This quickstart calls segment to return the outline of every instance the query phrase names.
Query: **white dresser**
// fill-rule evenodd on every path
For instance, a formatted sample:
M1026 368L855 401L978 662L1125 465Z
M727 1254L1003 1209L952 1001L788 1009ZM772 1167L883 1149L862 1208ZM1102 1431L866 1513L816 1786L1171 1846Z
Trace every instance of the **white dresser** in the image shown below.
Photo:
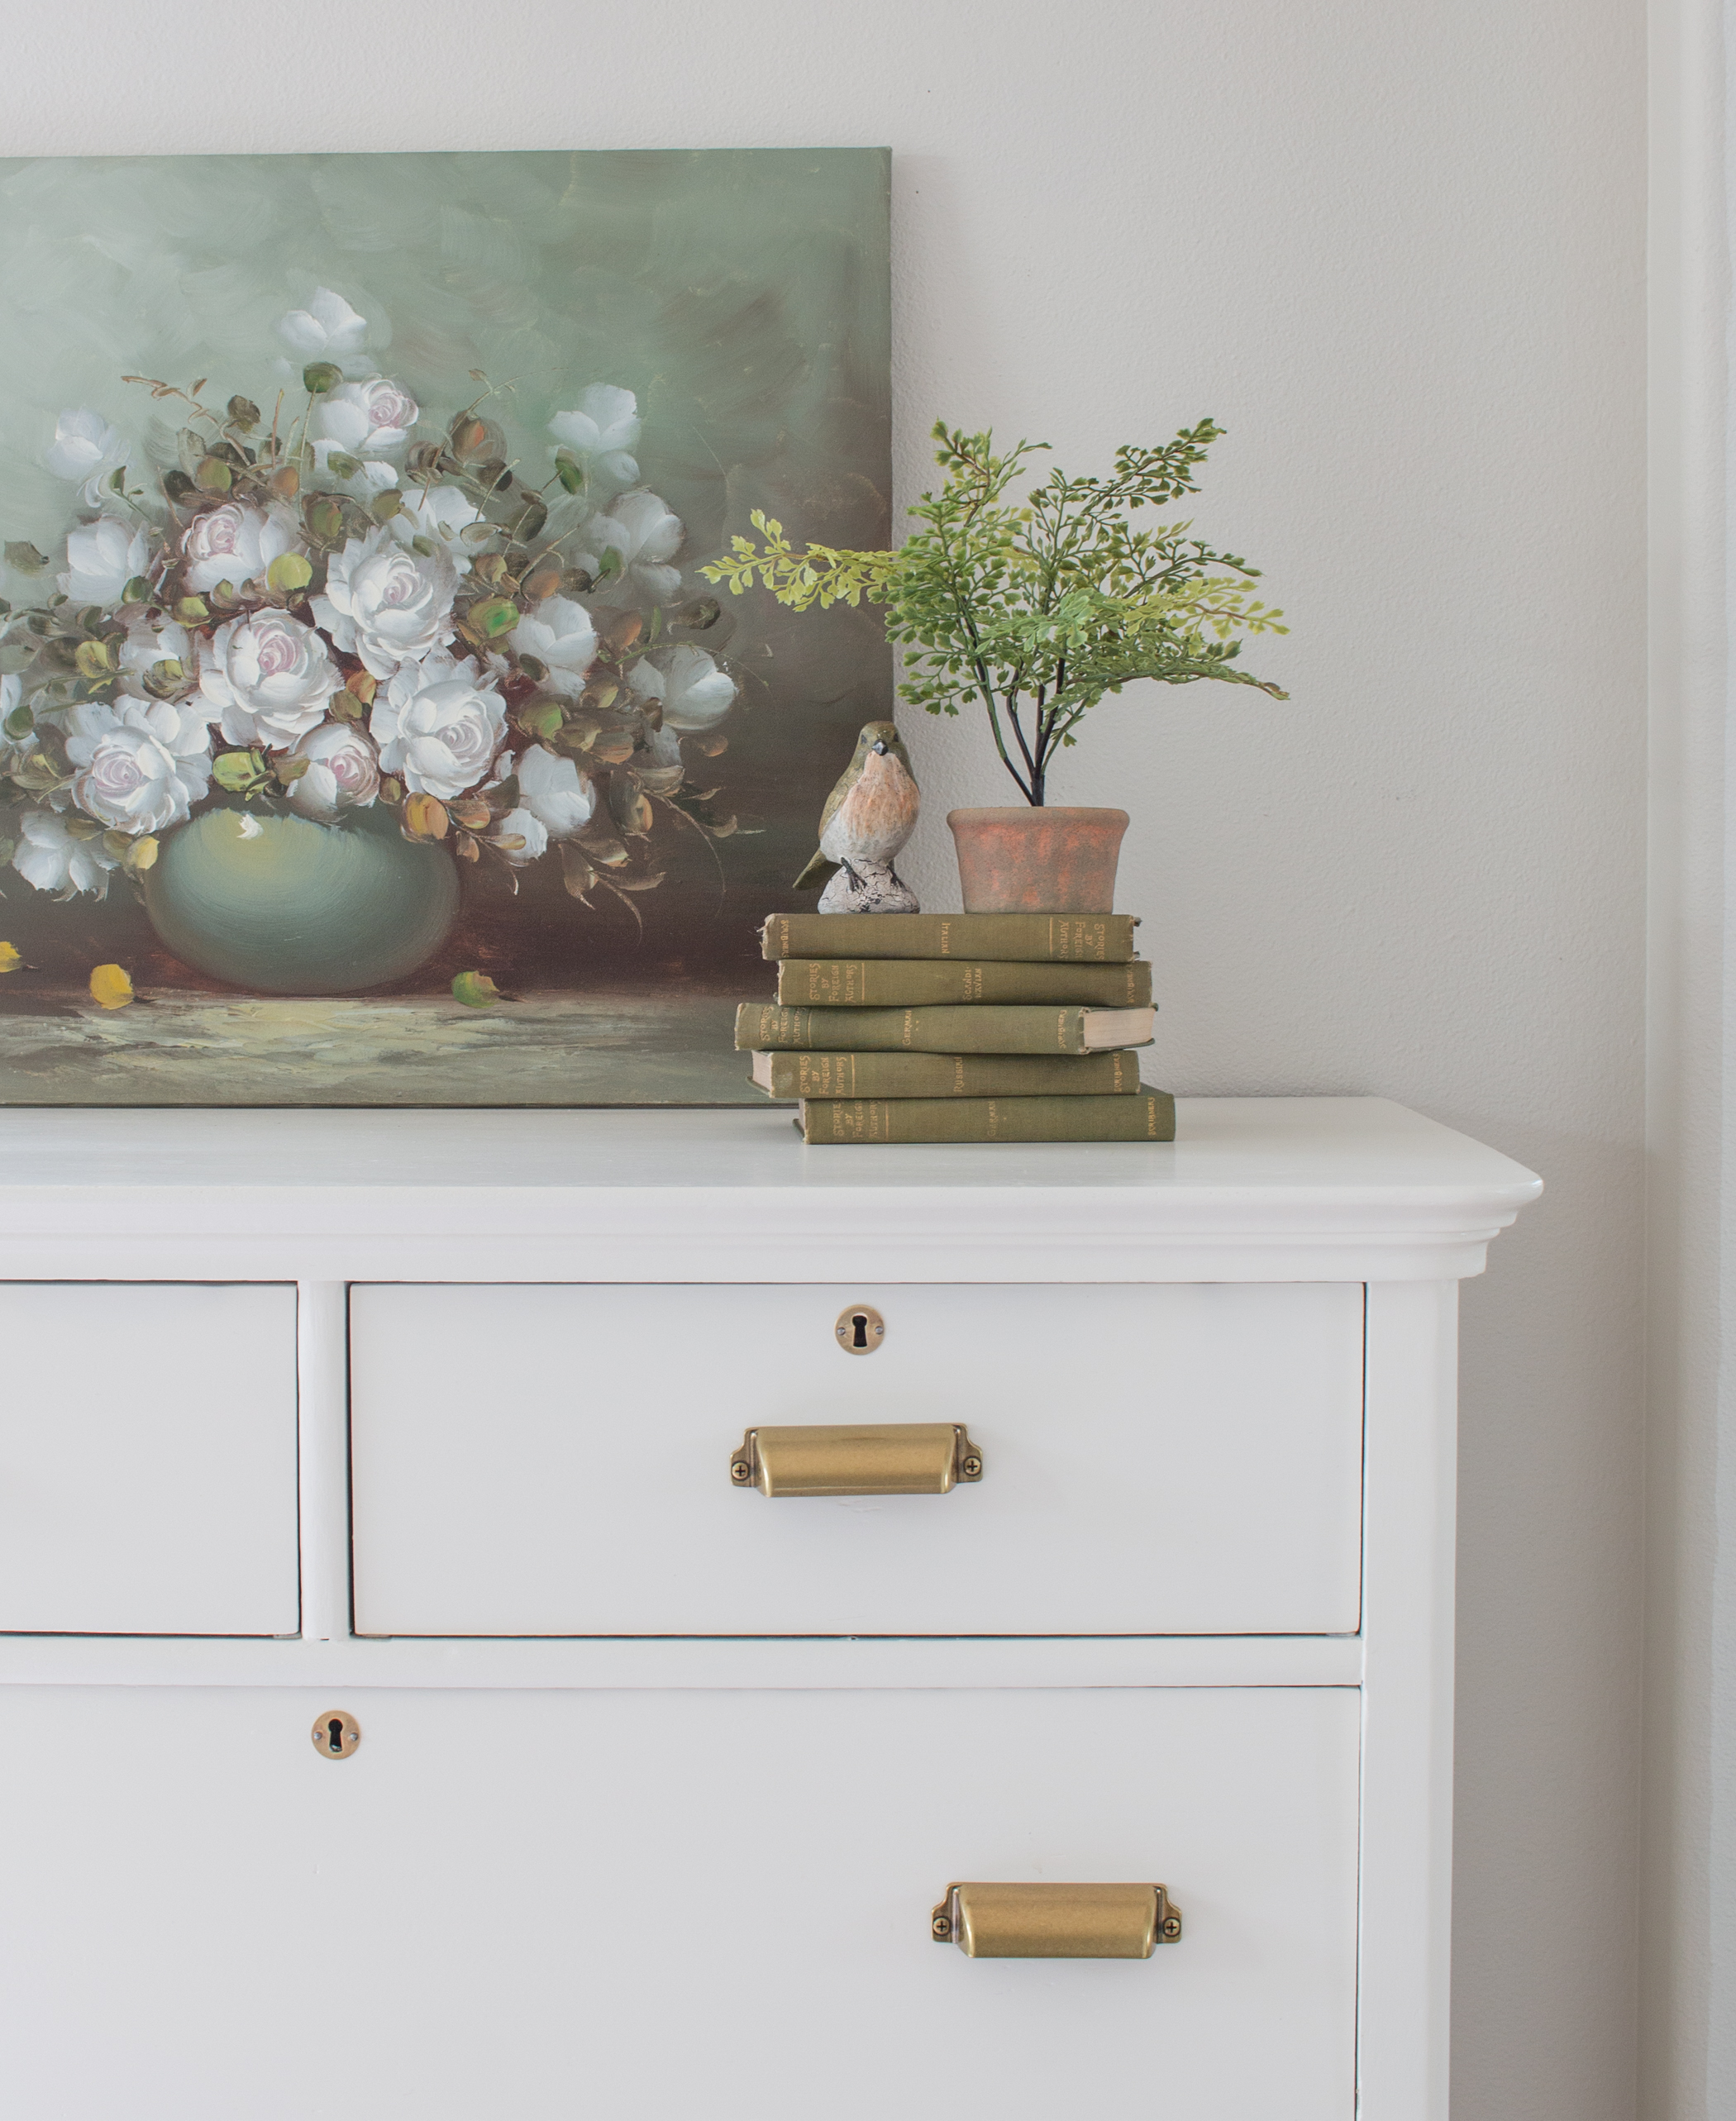
M36 2121L836 2121L1160 2114L1180 2121L1447 2121L1457 1287L1539 1184L1505 1156L1380 1100L1183 1100L1174 1147L804 1149L784 1113L0 1113L0 2053L7 2109Z

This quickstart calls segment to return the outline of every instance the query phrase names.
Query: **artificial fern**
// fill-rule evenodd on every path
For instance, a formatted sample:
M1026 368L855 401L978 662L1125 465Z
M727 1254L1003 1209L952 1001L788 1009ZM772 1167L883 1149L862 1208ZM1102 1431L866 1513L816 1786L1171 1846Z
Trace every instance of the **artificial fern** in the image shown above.
M1022 442L1005 456L994 454L991 433L969 435L938 423L932 431L947 481L910 511L919 527L896 551L863 551L790 543L780 523L756 510L751 519L764 543L736 536L730 551L701 572L738 594L757 583L794 610L866 601L885 608L888 637L906 649L904 698L932 713L956 715L965 701L985 707L999 755L1028 802L1042 803L1047 767L1092 704L1136 678L1176 684L1207 679L1253 685L1280 699L1281 689L1233 665L1244 636L1288 631L1247 587L1259 570L1191 536L1189 522L1135 528L1129 514L1197 490L1193 473L1222 431L1208 418L1162 446L1119 449L1111 477L1069 479L1058 468L1018 500L1007 497L1027 458L1047 446Z

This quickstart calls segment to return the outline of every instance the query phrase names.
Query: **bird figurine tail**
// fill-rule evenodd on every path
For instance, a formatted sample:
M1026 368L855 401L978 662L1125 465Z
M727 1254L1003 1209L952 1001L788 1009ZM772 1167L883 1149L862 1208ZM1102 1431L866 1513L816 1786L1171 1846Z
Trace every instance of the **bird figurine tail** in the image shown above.
M840 864L831 860L817 851L792 885L793 890L819 889L839 872Z

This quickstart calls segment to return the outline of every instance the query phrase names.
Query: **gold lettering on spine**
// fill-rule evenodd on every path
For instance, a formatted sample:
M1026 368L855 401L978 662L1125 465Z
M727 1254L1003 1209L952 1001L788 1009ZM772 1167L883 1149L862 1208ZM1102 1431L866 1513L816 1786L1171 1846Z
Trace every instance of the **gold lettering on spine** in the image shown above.
M907 1049L910 1048L914 1034L915 1021L915 1010L908 1008L904 1013L902 1044Z

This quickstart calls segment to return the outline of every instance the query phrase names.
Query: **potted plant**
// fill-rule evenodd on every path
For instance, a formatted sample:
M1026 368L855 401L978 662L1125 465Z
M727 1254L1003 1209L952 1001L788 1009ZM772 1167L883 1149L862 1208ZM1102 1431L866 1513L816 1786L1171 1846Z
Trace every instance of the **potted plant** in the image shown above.
M963 706L980 708L1023 805L951 812L966 910L1109 911L1125 811L1047 804L1048 770L1092 705L1136 678L1179 684L1206 679L1257 686L1278 699L1286 694L1237 665L1242 636L1288 629L1248 589L1259 570L1193 536L1188 522L1136 527L1130 517L1197 490L1193 473L1223 431L1208 417L1161 446L1120 448L1110 477L1070 478L1057 468L1018 497L1012 491L1040 444L995 455L991 432L971 435L937 424L932 431L945 482L910 510L918 527L897 551L857 551L789 543L780 524L756 510L751 519L764 543L737 536L730 552L700 572L738 593L758 581L792 609L866 600L885 608L888 636L904 650L903 698L932 713L957 716Z

